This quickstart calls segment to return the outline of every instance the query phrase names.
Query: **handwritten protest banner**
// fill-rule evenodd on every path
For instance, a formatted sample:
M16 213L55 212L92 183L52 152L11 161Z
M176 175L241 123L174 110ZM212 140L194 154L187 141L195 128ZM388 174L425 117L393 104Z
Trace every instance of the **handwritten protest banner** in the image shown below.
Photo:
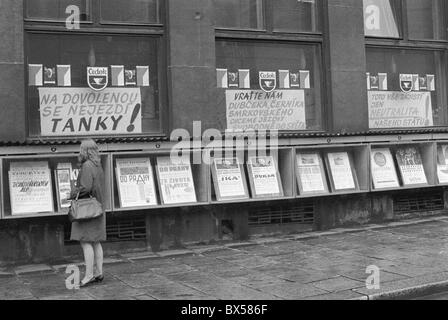
M141 119L141 94L139 88L108 88L100 92L95 92L87 88L59 88L41 87L39 91L40 106L41 132L43 136L99 135L114 134L133 134L142 132Z
M428 127L433 125L431 94L430 92L413 92L407 93L390 91L385 92L368 91L369 118L369 127L373 129L388 128Z
M269 93L259 90L226 90L227 124L227 128L235 130L246 130L250 129L257 130L306 130L305 104L305 99L304 90L276 90Z

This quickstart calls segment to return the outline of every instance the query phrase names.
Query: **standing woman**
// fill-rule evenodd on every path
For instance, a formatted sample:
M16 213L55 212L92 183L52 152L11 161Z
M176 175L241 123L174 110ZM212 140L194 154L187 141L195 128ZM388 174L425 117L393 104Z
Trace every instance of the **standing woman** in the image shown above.
M93 140L89 139L81 142L80 152L78 158L80 165L80 170L77 181L77 187L72 191L71 198L75 199L79 191L79 198L88 198L90 195L98 200L102 204L103 210L103 214L98 218L86 221L72 223L71 234L71 240L79 241L83 250L86 268L85 275L79 287L84 287L96 282L100 282L104 279L103 274L103 252L101 242L106 240L106 219L104 211L104 194L105 184L104 175L99 154L99 148Z

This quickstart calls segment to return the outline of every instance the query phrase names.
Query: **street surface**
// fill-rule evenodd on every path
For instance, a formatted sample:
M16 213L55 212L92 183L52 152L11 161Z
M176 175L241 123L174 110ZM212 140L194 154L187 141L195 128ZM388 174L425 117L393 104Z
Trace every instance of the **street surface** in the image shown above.
M90 287L77 290L67 290L66 285L66 265L31 265L0 269L0 299L142 299L146 300L167 299L189 300L204 299L256 300L263 299L360 299L430 283L448 281L448 217L437 217L419 221L414 221L368 226L363 229L339 229L325 232L302 235L253 239L249 242L210 246L192 246L184 250L166 251L155 254L148 252L122 254L107 258L105 266L105 282ZM380 269L379 289L366 289L367 266L376 266ZM433 298L447 298L446 293Z

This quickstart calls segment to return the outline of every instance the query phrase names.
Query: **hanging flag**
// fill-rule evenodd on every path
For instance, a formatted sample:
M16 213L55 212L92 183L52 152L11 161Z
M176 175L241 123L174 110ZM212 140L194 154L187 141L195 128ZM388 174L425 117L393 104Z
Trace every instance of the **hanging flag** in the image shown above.
M303 89L310 89L310 72L306 70L304 71L300 70L302 71L299 71L300 75L300 87Z
M378 73L378 84L379 88L378 89L383 91L387 91L388 89L388 78L387 73Z
M380 86L379 85L379 78L378 74L370 74L370 90L379 90Z
M290 87L293 88L300 88L300 73L298 72L290 72Z
M279 70L279 85L280 89L289 89L290 87L290 74L289 70Z
M112 80L111 78L112 86L118 87L120 87L124 86L124 66L120 65L111 65L111 72Z
M239 82L239 88L244 89L250 89L250 70L248 69L240 69L238 70Z
M136 67L137 77L137 85L142 87L146 87L150 86L149 81L149 66L138 66Z
M125 85L128 86L136 86L136 70L134 69L126 69L125 72Z
M69 65L57 65L57 85L60 86L64 87L65 86L71 86L71 66Z
M43 65L41 64L29 64L29 77L28 75L29 81L29 86L42 86L43 84Z
M430 74L429 74L426 76L427 80L427 90L431 91L435 91L436 90L435 87L435 76Z
M228 88L228 78L227 69L222 69L218 68L216 69L217 75L217 87L220 88Z
M50 85L55 85L56 83L56 71L55 67L44 67L44 86L45 84Z
M426 75L424 76L419 76L419 87L421 91L425 91L428 90L427 83L427 77Z
M417 74L413 74L412 77L413 87L412 87L414 91L420 91L419 84L419 75Z
M238 88L240 84L239 81L239 74L238 72L230 71L232 72L228 72L228 87L231 88Z

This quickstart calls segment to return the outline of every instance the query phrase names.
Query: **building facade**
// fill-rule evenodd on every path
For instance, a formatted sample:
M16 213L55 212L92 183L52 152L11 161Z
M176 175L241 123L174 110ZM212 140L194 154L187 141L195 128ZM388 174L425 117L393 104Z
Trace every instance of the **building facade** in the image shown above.
M126 0L0 0L0 215L0 262L53 260L79 251L70 241L65 192L76 179L76 156L81 138L94 138L100 145L107 183L108 242L105 248L111 252L125 248L148 248L153 250L225 239L244 239L261 234L309 231L446 212L445 188L448 183L448 163L444 162L448 142L447 65L448 42L445 0ZM173 147L180 156L173 160Z

